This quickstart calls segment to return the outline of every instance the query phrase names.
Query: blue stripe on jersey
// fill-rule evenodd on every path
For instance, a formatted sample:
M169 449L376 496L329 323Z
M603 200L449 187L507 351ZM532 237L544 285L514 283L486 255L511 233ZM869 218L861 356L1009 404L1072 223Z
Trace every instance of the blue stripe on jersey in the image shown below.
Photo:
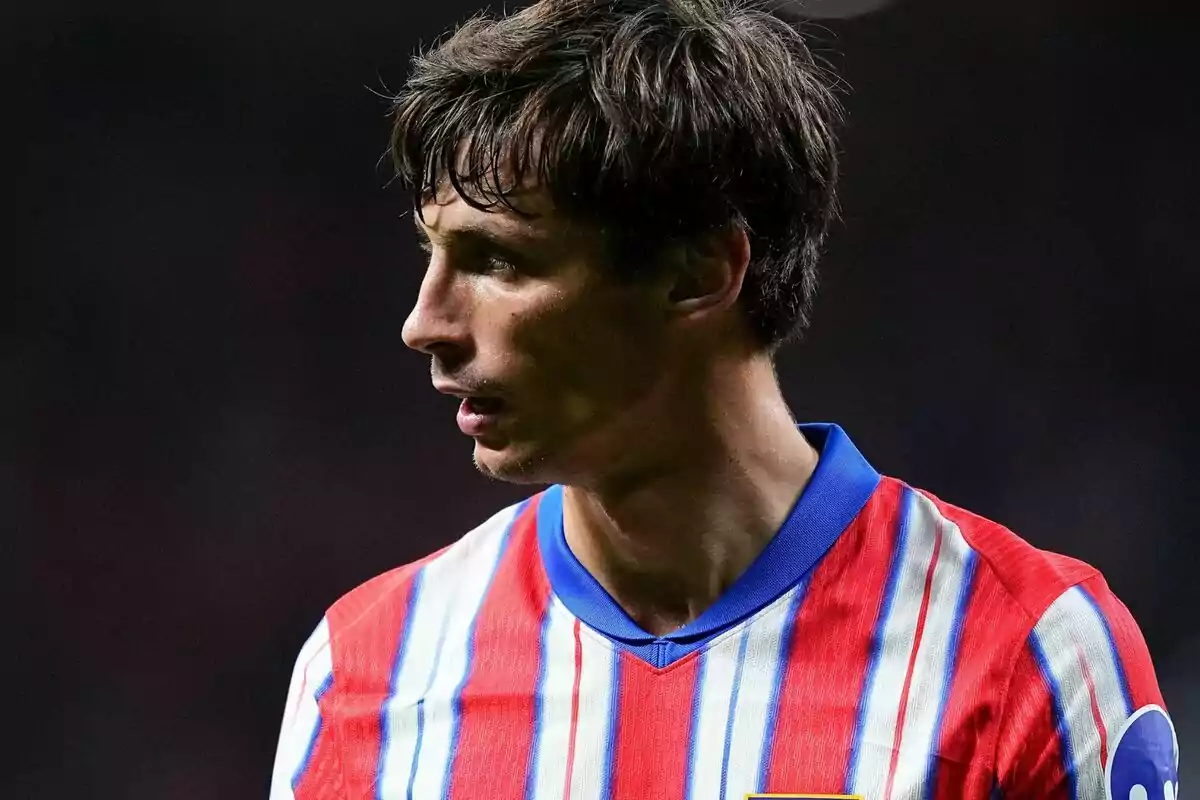
M767 771L771 756L771 746L778 720L780 696L787 665L789 663L796 620L808 589L808 581L798 586L789 607L788 614L780 639L780 649L777 659L776 669L765 721L763 744L755 785L755 791L762 793L766 790Z
M315 725L303 756L291 779L291 788L295 790L309 765L317 742L323 727L323 718L319 709L319 703L324 694L329 690L333 683L333 676L332 671L323 681L314 694L314 701L318 703L318 713Z
M695 790L695 768L700 716L701 712L704 682L710 659L709 650L700 653L696 680L693 689L693 694L689 725L689 748L686 771L685 798L691 800Z
M867 674L860 696L844 791L848 795L857 781L858 760L870 697L879 665L887 623L890 617L908 544L910 517L916 501L913 489L904 486L901 511L897 527L896 540L881 608L872 638Z
M733 729L737 706L742 675L749 638L749 632L743 629L740 633L741 638L733 682L732 694L727 717L724 746L723 750L721 776L721 799L725 800L727 785L728 767L733 735Z
M405 628L401 633L392 669L387 696L381 706L380 715L380 729L381 735L380 750L375 772L375 800L382 800L383 783L381 779L385 762L391 741L388 709L397 691L400 672L407 654L409 624L413 617L413 613L423 586L424 569L422 566L414 578L405 615Z
M461 716L462 690L470 675L475 655L475 635L480 611L484 604L509 541L513 525L521 518L530 500L526 500L519 507L502 534L495 558L488 571L484 589L480 597L480 603L475 609L468 627L466 638L466 653L463 673L453 691L451 697L451 706L452 712L450 722L451 729L450 744L442 783L443 789L443 797L449 797L452 769L459 747L461 732ZM442 645L439 641L439 652ZM434 670L436 674L436 661Z
M540 766L543 717L545 700L544 695L548 672L548 640L554 599L552 596L546 604L540 625L539 648L539 668L534 699L534 729L525 794L526 800L533 800L536 791L537 779Z
M1083 587L1077 585L1075 588L1089 604L1099 621L1102 628L1119 683L1124 703L1124 714L1127 718L1134 711L1132 696L1129 687L1126 672L1112 633L1107 617L1100 608L1093 595Z
M933 729L932 745L927 769L924 796L931 799L935 797L937 767L940 760L937 756L937 749L946 708L957 665L962 631L967 606L972 593L978 557L974 550L968 550L965 559L959 595L956 602L953 624L947 650L946 668Z
M1036 632L1032 631L1029 637L1029 644L1044 679L1049 687L1052 703L1052 711L1056 727L1062 746L1063 763L1070 789L1070 798L1078 798L1078 778L1076 770L1074 748L1067 721L1060 687L1050 667L1048 656Z

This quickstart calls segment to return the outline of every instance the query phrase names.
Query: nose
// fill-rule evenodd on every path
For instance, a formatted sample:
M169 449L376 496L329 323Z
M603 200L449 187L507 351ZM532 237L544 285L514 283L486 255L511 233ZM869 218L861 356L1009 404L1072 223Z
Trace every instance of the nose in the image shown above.
M443 256L435 255L424 275L416 301L402 328L402 339L407 346L415 350L444 359L453 354L464 355L470 348L469 318L469 299L466 295L467 287L447 264Z

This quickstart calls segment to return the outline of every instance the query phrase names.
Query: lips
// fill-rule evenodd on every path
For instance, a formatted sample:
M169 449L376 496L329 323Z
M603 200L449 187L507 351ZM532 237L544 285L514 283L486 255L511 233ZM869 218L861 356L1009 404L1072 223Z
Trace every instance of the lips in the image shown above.
M472 436L480 436L496 429L508 408L507 401L497 395L479 394L472 391L472 387L440 380L435 377L434 386L439 392L459 398L461 402L457 415L457 422L463 433Z
M506 409L506 405L502 399L493 397L479 396L468 396L461 401L456 420L461 431L468 436L476 437L485 436L490 432L497 430Z
M469 413L483 415L491 415L496 414L503 410L505 405L503 399L497 397L481 396L472 395L463 399L463 406Z

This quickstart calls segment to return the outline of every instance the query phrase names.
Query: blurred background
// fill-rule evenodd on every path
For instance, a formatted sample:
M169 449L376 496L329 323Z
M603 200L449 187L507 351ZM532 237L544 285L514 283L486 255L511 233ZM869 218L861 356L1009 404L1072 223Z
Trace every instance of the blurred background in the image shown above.
M16 639L3 649L9 723L0 795L7 798L263 798L294 654L332 600L367 578L444 544L524 492L477 478L450 401L429 389L426 360L405 350L399 335L421 273L404 194L386 185L387 102L375 93L402 83L413 48L480 7L468 0L335 3L80 3L46 0L0 10L0 49L10 189L3 312L6 426L1 503L15 536L5 537ZM1200 597L1196 502L1188 486L1200 437L1197 191L1200 131L1194 34L1165 3L1064 0L999 4L909 0L879 8L870 0L814 0L814 45L849 81L842 222L831 241L813 332L780 358L784 387L800 418L841 422L877 467L1015 528L1032 542L1096 564L1142 624L1184 748L1183 786L1200 786Z

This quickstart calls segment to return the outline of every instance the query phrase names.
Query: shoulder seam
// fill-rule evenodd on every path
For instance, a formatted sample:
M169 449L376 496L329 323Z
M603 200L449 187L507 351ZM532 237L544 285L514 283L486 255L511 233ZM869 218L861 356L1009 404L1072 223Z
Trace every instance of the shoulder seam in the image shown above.
M328 646L330 653L330 686L324 697L328 697L330 718L327 722L333 756L337 765L340 797L350 790L343 760L339 732L339 721L336 712L342 697L337 676L338 656L331 616L335 608L358 589L373 581L387 582L383 591L351 617L341 621L338 627L343 630L354 626L394 592L398 588L413 580L427 565L445 554L472 534L509 510L517 511L523 504L512 504L497 512L466 533L426 556L399 566L365 581L344 594L328 606L324 615L327 627L327 638L321 650Z
M945 513L942 501L930 492L909 486L911 490L930 501L941 516L955 525L963 537L1015 608L1019 609L1024 616L1023 633L1018 641L1018 645L1008 656L1008 662L1005 668L1006 676L1004 692L1001 696L997 717L998 723L990 756L992 771L997 783L1000 777L997 772L999 756L998 752L1010 705L1011 692L1018 661L1023 649L1029 647L1029 639L1046 610L1037 613L1010 587L1001 570L997 569L991 557L975 544L959 524ZM1067 592L1101 574L1098 569L1090 565L1084 565L1088 568L1080 575L1067 582L1055 596L1051 604ZM990 520L985 521L1012 533L1011 529Z
M999 722L996 739L991 757L993 771L994 775L999 756L998 750L1001 738L1001 733L1005 727L1013 681L1015 677L1017 661L1024 649L1029 647L1029 641L1037 625L1045 615L1045 611L1040 615L1035 617L1032 612L1022 606L1022 608L1032 620L1020 642L1019 647L1010 655L1010 662L1007 667L1007 678L1005 684L1005 689L1000 702L998 717ZM1067 585L1055 598L1051 605L1068 592L1100 574L1099 570L1092 568L1091 573ZM1011 596L1012 594L1005 585L1005 592ZM1043 674L1042 681L1046 680ZM1000 777L996 775L997 782Z
M1038 614L1018 596L1010 587L989 557L983 554L979 549L972 547L987 566L1005 593L1026 616L1031 631L1045 613L1045 608ZM1087 572L1065 583L1060 591L1054 596L1055 601L1066 592L1090 580L1100 574L1098 569L1089 565Z
M388 598L397 588L415 580L416 576L428 565L461 545L486 526L508 512L517 513L527 500L516 504L512 504L492 514L489 518L461 536L428 555L371 578L345 594L332 604L326 612L327 618L336 607L361 588L375 581L386 582L386 586L382 592L354 615L341 621L338 627L340 631L352 627ZM334 645L334 629L330 621L329 638L331 650L331 658L336 672L338 650Z
M386 591L372 601L351 618L343 621L342 626L352 626L369 613L380 603L384 601L397 586L415 578L416 574L428 563L446 551L451 545L447 546L423 558L397 568L389 573L377 576L377 580L390 578L389 584ZM349 592L329 607L331 612L349 593ZM331 644L333 639L333 632L331 627L330 636Z
M1031 631L1045 611L1037 613L1012 589L1001 571L996 568L991 556L976 545L960 525L947 514L942 508L946 503L928 491L909 486L910 489L932 502L940 515L957 526L965 541L977 555L1014 605L1025 614ZM1055 595L1055 599L1067 591L1101 574L1093 565L1076 562L1087 568L1084 574L1065 583L1060 592ZM1012 534L1016 535L1010 528L982 517L973 516ZM969 514L965 509L957 509Z

